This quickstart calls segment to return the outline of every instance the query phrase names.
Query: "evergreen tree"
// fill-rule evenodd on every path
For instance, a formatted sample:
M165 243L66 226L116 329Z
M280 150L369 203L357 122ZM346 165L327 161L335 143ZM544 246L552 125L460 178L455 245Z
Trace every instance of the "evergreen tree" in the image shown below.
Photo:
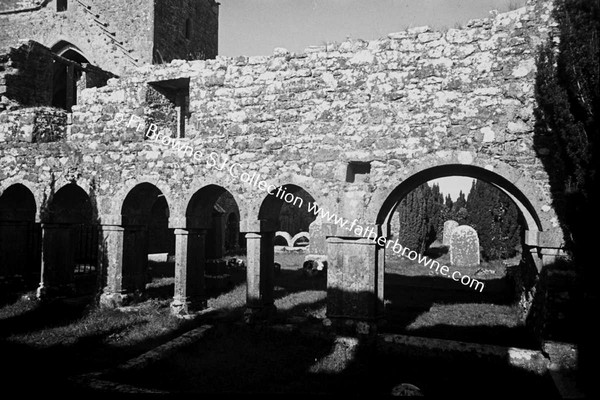
M400 227L399 240L403 245L421 253L425 251L432 242L436 240L438 232L441 234L440 226L443 222L444 198L439 189L439 185L436 184L431 187L427 184L423 184L415 189L404 198L400 203L398 208Z
M600 20L600 0L556 0L553 16L558 24L558 41L550 39L541 51L537 61L536 96L537 102L535 144L550 180L554 208L557 213L566 243L573 256L578 275L577 306L572 308L580 312L574 332L583 335L587 330L588 317L595 311L591 306L597 304L597 291L598 271L595 254L595 235L588 233L590 222L599 220L597 170L599 162L597 145L600 123L600 46L599 42ZM590 330L590 335L578 338L581 370L584 377L592 376L598 346L594 341L595 330ZM591 379L585 381L588 390L597 391L597 384Z
M453 206L453 202L451 196L448 194L446 197L445 201L445 205L446 209L452 210Z
M519 213L517 207L507 195L493 186L477 179L473 184L467 200L468 222L478 233L483 258L489 260L513 257L516 253L516 247L520 242L522 232L519 222Z

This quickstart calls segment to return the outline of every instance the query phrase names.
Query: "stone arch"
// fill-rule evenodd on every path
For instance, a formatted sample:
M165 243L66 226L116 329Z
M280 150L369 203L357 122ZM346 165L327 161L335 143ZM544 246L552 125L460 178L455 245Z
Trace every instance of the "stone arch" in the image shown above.
M525 226L524 249L525 263L519 264L519 268L530 271L541 270L543 257L537 240L530 240L532 236L538 236L542 232L553 229L551 219L543 210L545 197L543 193L535 192L538 185L521 171L501 162L487 159L481 156L475 157L470 152L444 152L443 155L435 154L424 158L417 164L401 169L387 180L392 184L397 183L392 187L379 188L373 197L367 213L369 221L373 222L379 229L379 236L389 237L390 219L402 199L419 186L433 179L451 176L465 176L484 181L507 194L514 201ZM375 268L377 272L378 302L378 312L383 314L383 304L394 295L394 290L384 297L386 281L384 270L386 262L385 258L386 246L378 244L375 248ZM392 298L390 307L397 307L400 303ZM385 306L386 314L389 306ZM395 313L392 308L391 315Z
M77 103L78 90L77 89L78 83L83 74L80 67L75 68L74 64L66 62L60 59L53 60L52 100L51 105L57 107L70 111L72 106ZM70 60L80 65L89 63L88 59L78 47L65 40L60 40L50 48L54 53L65 59Z
M32 195L35 203L35 222L39 222L40 214L40 206L43 202L43 196L41 196L41 192L37 186L37 185L28 181L13 179L5 179L0 185L0 196L9 188L14 185L20 185L27 189Z
M0 191L0 276L10 279L21 277L28 283L39 283L39 270L41 251L40 245L41 235L39 224L36 224L37 206L33 192L26 186L20 183L15 183Z
M502 176L486 169L477 166L457 164L447 164L430 168L416 173L400 183L389 195L383 204L380 212L377 216L376 224L388 224L391 215L397 206L400 200L417 187L422 184L432 179L448 176L467 176L486 181L509 195L515 203L525 220L528 230L533 231L539 231L543 230L541 221L535 208L531 202L523 192L511 182Z
M292 247L296 247L296 243L298 239L302 238L306 238L309 242L310 240L310 234L307 232L301 232L297 234L291 239L291 243Z
M304 209L307 208L309 203L315 203L315 200L311 193L299 186L294 184L288 184L286 185L279 186L264 198L259 211L258 218L261 222L261 231L263 227L267 230L278 231L279 225L279 219L281 210L285 203L293 207L294 206ZM302 190L307 194L309 198L303 198L295 195Z
M183 228L187 226L186 217L189 205L192 200L200 190L210 186L217 186L228 192L233 198L238 208L239 213L238 214L240 223L248 218L248 211L246 206L248 202L244 196L239 194L238 187L229 183L229 182L217 179L212 179L205 178L201 179L195 179L186 191L184 196L174 203L171 226L175 228Z
M331 202L328 198L317 196L323 191L323 184L317 180L298 175L283 174L276 179L272 179L267 182L270 186L264 191L258 189L250 188L248 190L256 190L259 196L252 196L248 201L248 231L252 231L252 228L255 222L261 219L261 211L264 204L264 200L274 196L268 194L268 189L274 187L276 193L276 189L280 187L288 186L294 190L298 190L302 189L308 193L312 199L311 201L326 209L333 210L331 206Z
M75 183L67 183L51 194L41 214L41 219L43 226L43 237L42 242L43 260L42 277L38 294L41 298L50 291L69 294L78 293L88 293L94 290L95 276L97 272L98 256L98 230L96 218L97 212L88 193L81 187Z
M96 212L91 202L89 192L76 183L69 182L58 188L55 192L50 195L45 207L42 211L43 215L42 222L49 223L58 223L62 224L79 223L83 222L90 223L95 222L94 219Z
M229 191L223 187L215 184L209 184L195 191L189 200L187 204L185 215L185 229L203 230L207 232L206 243L206 254L207 258L220 258L224 256L225 252L226 217L230 213L240 214L240 210L235 196Z
M80 63L84 62L89 63L88 59L80 48L71 42L63 39L59 40L50 47L51 51L58 55Z
M284 239L289 247L293 247L293 243L291 235L287 232L283 231L278 231L275 233L275 237L280 237Z
M154 177L141 177L137 179L125 182L116 193L103 193L98 196L101 207L100 213L102 222L106 224L117 225L122 225L122 209L127 197L133 189L140 185L148 184L157 188L164 197L169 209L169 221L170 225L174 214L174 206L175 202L172 195L170 186Z
M121 206L121 224L124 228L123 249L123 287L126 292L143 291L150 277L148 267L148 255L150 251L164 253L174 253L174 239L169 227L170 207L165 195L156 185L142 181L129 190Z
M403 170L391 177L390 182L399 181L398 185L391 187L379 188L375 193L366 212L366 219L382 226L383 234L387 233L386 228L390 216L400 199L421 184L433 179L448 176L468 176L488 182L506 193L515 203L524 217L528 230L538 232L553 229L552 219L553 213L544 213L542 209L548 199L536 192L537 184L520 171L502 162L495 160L489 160L481 156L475 158L468 152L456 152L442 155L435 154L427 157L418 164Z

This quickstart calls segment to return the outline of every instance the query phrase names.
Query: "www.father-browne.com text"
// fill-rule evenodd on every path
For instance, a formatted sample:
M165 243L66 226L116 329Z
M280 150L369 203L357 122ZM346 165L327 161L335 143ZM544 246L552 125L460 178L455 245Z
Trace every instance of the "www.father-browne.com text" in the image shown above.
M276 186L261 179L261 175L257 172L250 173L243 171L240 164L230 161L229 157L223 156L215 152L205 155L202 151L196 150L194 146L185 143L182 139L172 138L169 130L159 131L158 126L154 124L150 124L145 136L152 141L166 145L170 145L172 149L199 162L206 161L206 167L222 171L226 170L231 177L253 187L257 188L286 202L301 208L304 203L304 199L286 191L284 186ZM399 244L397 239L393 242L382 236L378 236L375 227L364 228L355 218L352 222L320 207L317 203L307 202L308 211L321 219L352 232L356 235L370 240L387 249L391 247L393 252L418 263L443 276L450 277L461 284L482 292L484 288L484 283L454 270L450 275L450 268L440 263ZM139 118L140 122L144 120Z

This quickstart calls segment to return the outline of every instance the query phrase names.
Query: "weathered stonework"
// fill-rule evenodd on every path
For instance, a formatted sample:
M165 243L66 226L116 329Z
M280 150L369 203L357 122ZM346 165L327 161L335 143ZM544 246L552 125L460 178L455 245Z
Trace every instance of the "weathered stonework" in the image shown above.
M120 74L133 67L147 63L162 63L177 59L213 58L217 55L218 39L218 4L213 0L196 0L192 2L171 0L131 0L125 1L69 0L67 10L61 12L57 11L56 0L34 1L20 1L6 0L0 13L0 49L17 44L20 38L29 38L59 52L72 45L93 64L105 70ZM190 32L186 35L187 28Z
M459 226L458 222L451 220L444 222L443 231L443 245L448 246L452 245L451 244L451 240L452 234L455 228Z
M28 188L34 200L35 222L46 222L48 205L69 203L67 193L85 193L93 209L79 219L101 224L105 246L121 253L103 255L109 272L105 298L116 302L129 291L143 288L143 271L131 267L137 261L143 267L152 199L163 197L168 207L168 227L179 232L175 245L177 284L174 309L185 313L189 295L201 296L201 287L190 287L184 276L193 268L187 253L191 234L201 254L206 246L203 233L209 229L215 202L227 190L239 208L240 231L246 233L248 305L252 315L273 307L273 243L283 202L233 176L228 167L236 163L235 171L259 175L275 187L286 187L291 194L304 189L322 208L385 236L396 205L406 194L429 179L456 174L486 180L512 194L527 226L525 244L539 268L550 259L534 256L562 246L562 237L550 197L548 176L533 146L535 63L537 47L551 32L548 3L532 0L524 8L469 23L466 27L437 33L426 27L409 29L375 41L352 40L309 48L301 55L278 49L272 56L223 58L195 61L174 60L168 65L144 65L102 87L82 89L64 140L40 145L12 139L22 136L19 124L6 125L0 145L0 193L18 183ZM384 248L318 217L310 226L311 253L329 254L328 282L331 317L374 319L382 314ZM143 136L151 122L181 137L174 141L199 152L196 158Z
M466 225L462 225L455 228L452 232L450 243L450 261L453 266L472 267L480 264L480 254L479 241L477 233L472 227Z

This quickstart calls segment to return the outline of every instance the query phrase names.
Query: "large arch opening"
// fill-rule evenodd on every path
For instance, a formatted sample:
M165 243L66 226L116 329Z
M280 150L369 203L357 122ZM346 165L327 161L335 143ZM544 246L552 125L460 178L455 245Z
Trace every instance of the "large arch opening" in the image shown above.
M270 248L264 251L272 252L274 264L271 270L266 272L273 273L275 307L281 312L292 315L311 316L321 318L325 318L326 306L327 275L326 264L320 260L308 260L306 250L309 240L309 228L316 218L314 211L309 211L309 206L316 203L314 197L302 187L292 184L288 184L273 189L262 202L259 213L262 229L272 233L273 239L270 243ZM281 247L276 245L281 243L286 245ZM305 245L293 246L300 243ZM279 251L275 252L275 246ZM302 304L297 303L301 299Z
M21 184L14 184L5 189L0 196L0 276L4 286L2 293L13 293L20 290L34 289L40 278L41 246L41 232L39 224L35 224L36 206L35 198L29 189Z
M416 173L398 185L386 199L377 217L383 236L387 238L386 247L381 248L379 260L384 260L384 296L385 330L413 335L523 347L534 347L537 343L524 326L525 316L517 303L526 285L532 284L537 272L536 264L526 239L527 231L542 231L541 223L535 209L525 195L509 181L495 172L471 165L452 164L438 166ZM474 178L458 197L452 198L433 185L434 179L462 177ZM468 239L460 236L466 232L470 235Z
M172 229L168 227L169 215L169 206L163 193L155 185L148 183L140 183L129 192L124 201L121 210L124 233L123 256L123 290L127 293L145 293L148 283L150 288L161 287L164 281L172 283L174 272L174 263L175 243ZM171 292L170 288L150 294L159 297L169 297Z
M98 258L98 226L95 218L96 212L88 195L82 188L71 182L57 191L51 198L42 215L42 222L44 226L44 231L42 247L44 268L43 273L43 285L50 290L55 289L69 294L84 295L92 294L96 290Z
M73 61L75 63L66 63L59 59L55 59L53 63L53 79L52 106L71 111L71 107L77 103L78 86L86 87L82 80L83 72L80 65L89 64L88 59L84 56L82 51L74 45L66 41L62 40L51 47L52 51L63 58Z

